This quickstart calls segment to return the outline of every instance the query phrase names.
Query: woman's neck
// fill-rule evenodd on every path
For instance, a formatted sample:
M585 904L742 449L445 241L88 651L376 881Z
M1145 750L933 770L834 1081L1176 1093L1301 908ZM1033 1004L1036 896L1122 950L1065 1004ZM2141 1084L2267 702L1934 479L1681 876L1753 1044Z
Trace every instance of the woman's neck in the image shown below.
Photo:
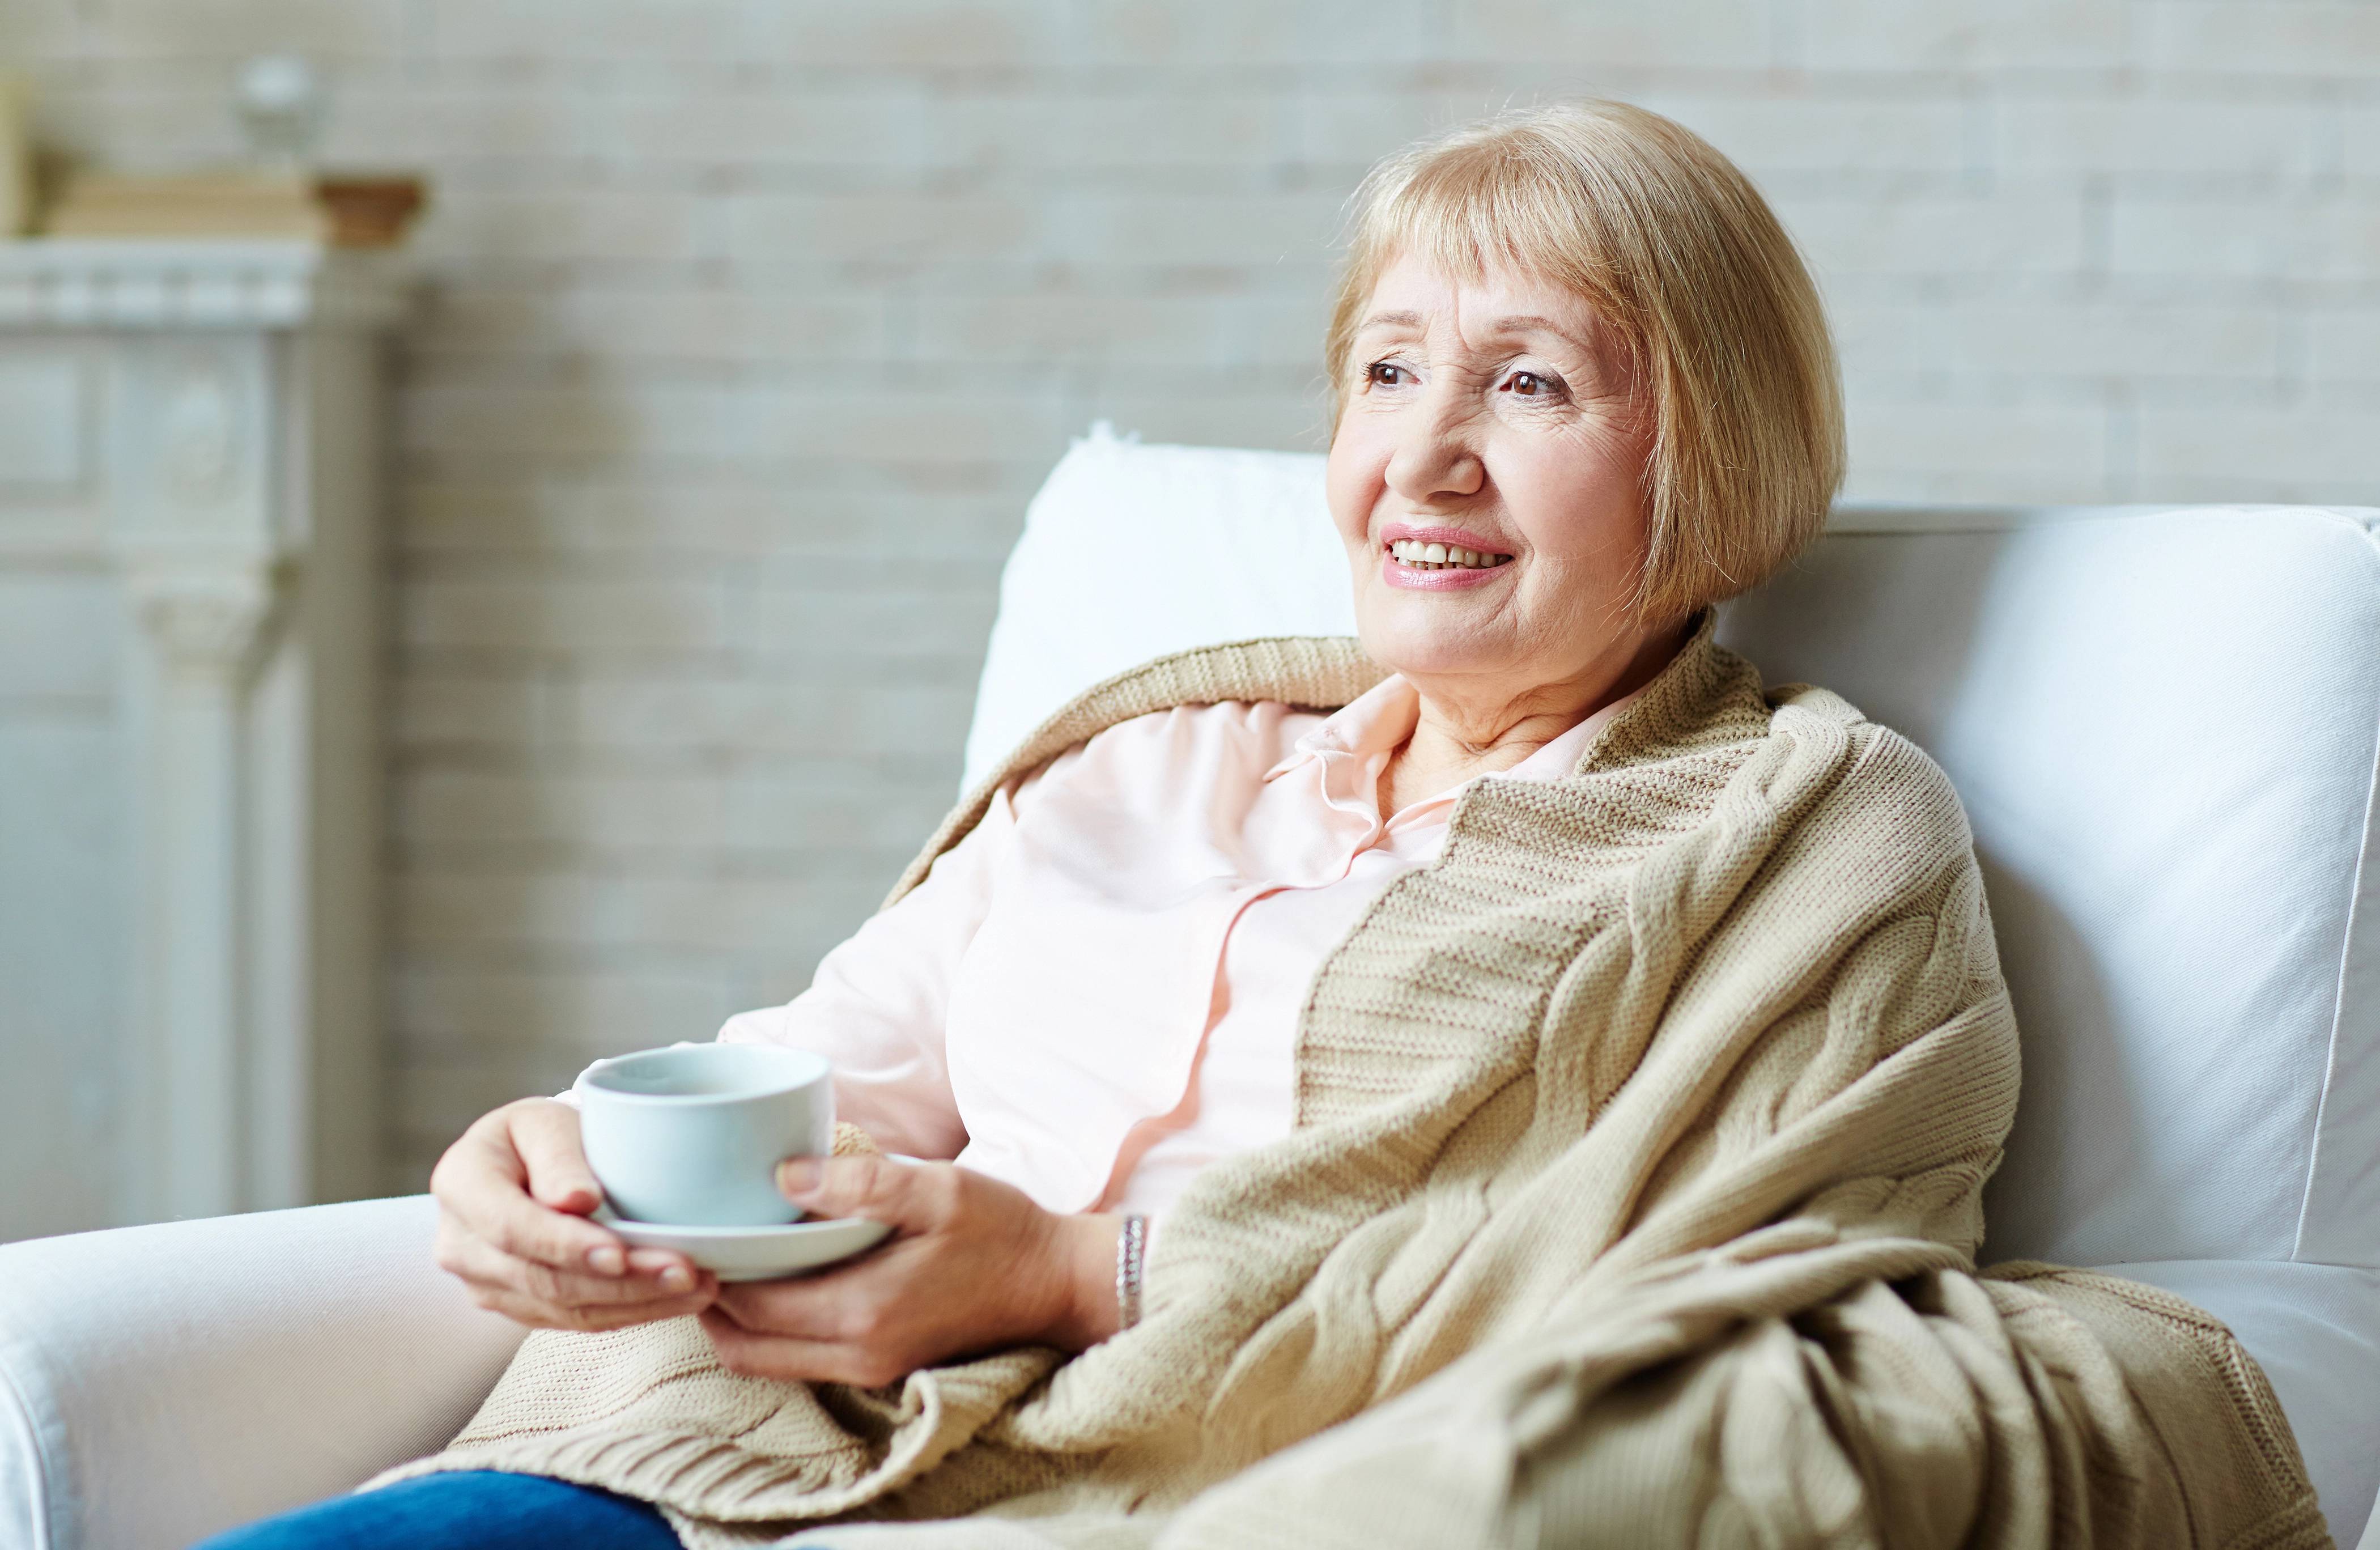
M1691 623L1624 642L1573 678L1548 683L1497 686L1407 675L1419 693L1418 717L1413 734L1391 754L1379 777L1378 798L1383 820L1401 809L1483 775L1511 769L1599 710L1652 681L1691 635Z

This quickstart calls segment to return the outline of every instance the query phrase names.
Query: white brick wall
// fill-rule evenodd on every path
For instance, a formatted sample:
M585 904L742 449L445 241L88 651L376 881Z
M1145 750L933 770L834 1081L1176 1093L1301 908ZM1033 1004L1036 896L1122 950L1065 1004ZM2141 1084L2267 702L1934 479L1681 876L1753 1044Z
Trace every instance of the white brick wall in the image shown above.
M1758 177L1821 268L1846 351L1858 496L1961 499L2380 501L2380 2L2356 0L5 0L0 54L36 76L50 137L82 153L148 166L217 159L236 144L222 101L236 59L273 46L306 49L337 74L336 163L427 169L437 206L419 240L437 287L403 345L393 565L393 1185L415 1186L445 1137L501 1097L559 1084L590 1053L706 1033L724 1012L787 995L869 906L948 797L999 559L1038 474L1096 414L1162 439L1315 445L1315 348L1339 203L1367 163L1417 133L1497 106L1596 90L1644 101L1698 127Z

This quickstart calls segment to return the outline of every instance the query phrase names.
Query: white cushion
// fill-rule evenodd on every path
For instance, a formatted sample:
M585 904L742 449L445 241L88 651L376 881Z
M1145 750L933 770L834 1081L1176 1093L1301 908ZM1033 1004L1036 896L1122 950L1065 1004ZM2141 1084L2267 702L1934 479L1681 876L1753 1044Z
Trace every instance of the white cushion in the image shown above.
M2380 738L2380 511L2307 506L1840 512L1832 534L1782 580L1725 611L1721 632L1772 677L1822 682L1928 749L1959 786L1973 824L2025 1047L2025 1092L2007 1162L1988 1195L1989 1254L2099 1265L2233 1260L2380 1268L2380 865L2365 867ZM1132 445L1100 429L1074 446L1036 499L1007 571L967 753L969 779L992 766L1036 722L1092 682L1162 652L1254 635L1351 631L1347 564L1324 511L1319 457ZM2291 1415L2355 1455L2380 1411L2371 1339L2308 1343L2288 1319L2261 1319L2238 1333L2285 1385ZM2363 1447L2361 1475L2318 1481L2328 1502L2370 1501L2380 1463ZM2348 1278L2336 1298L2372 1297L2372 1278Z
M1776 677L1824 682L1927 748L1956 781L1973 823L2025 1045L2027 1085L2009 1157L1987 1202L1994 1252L2083 1263L2225 1258L2380 1265L2380 914L2356 908L2364 861L2380 726L2380 560L2370 510L2201 507L2177 511L1964 514L1901 520L1920 531L1839 532L1776 585L1730 610L1725 635Z
M1318 456L1136 444L1120 439L1101 421L1074 444L1030 504L1024 531L1007 564L965 752L965 785L996 766L1040 720L1097 681L1172 651L1267 635L1353 633L1352 592L1344 553L1323 514L1322 460Z

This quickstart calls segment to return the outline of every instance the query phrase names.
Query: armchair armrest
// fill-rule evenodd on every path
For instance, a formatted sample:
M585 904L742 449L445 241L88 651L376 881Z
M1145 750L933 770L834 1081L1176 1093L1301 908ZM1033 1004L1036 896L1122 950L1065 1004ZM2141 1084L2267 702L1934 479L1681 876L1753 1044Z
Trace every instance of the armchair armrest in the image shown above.
M177 1550L228 1526L351 1488L382 1469L443 1446L490 1389L524 1335L516 1324L476 1308L430 1258L435 1207L419 1196L120 1229L0 1245L0 1544L37 1550Z

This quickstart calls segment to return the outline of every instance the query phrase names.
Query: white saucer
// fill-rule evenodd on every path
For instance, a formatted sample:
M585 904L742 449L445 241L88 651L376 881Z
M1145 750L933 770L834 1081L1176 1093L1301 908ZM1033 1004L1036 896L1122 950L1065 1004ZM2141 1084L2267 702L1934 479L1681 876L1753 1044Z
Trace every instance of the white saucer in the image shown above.
M672 1226L621 1219L605 1204L598 1208L592 1218L636 1246L673 1250L716 1273L722 1282L759 1281L789 1275L841 1261L875 1245L892 1230L887 1224L862 1218L813 1220L763 1227Z

